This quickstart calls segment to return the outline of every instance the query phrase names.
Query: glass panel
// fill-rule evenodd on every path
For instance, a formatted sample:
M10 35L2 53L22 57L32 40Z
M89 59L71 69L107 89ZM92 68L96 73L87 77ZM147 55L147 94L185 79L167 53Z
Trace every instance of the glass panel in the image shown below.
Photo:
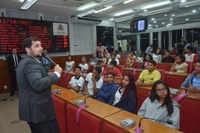
M161 32L161 49L166 50L170 49L169 48L169 36L168 31L165 31Z
M141 51L144 52L146 48L150 45L149 42L149 38L150 34L148 33L144 34L142 34L140 35L140 39Z
M97 43L100 42L102 42L104 46L108 49L109 52L112 52L114 49L114 44L113 31L113 27L109 27L97 26Z

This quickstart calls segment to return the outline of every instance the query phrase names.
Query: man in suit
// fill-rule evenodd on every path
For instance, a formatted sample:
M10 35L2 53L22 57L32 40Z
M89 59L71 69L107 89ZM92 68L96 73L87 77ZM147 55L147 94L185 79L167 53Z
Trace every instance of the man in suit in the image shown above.
M16 86L16 70L18 66L18 64L21 60L22 59L20 55L17 54L17 50L18 49L14 48L13 47L12 52L7 58L8 68L9 66L9 72L11 76L11 89L10 96L13 96L15 94Z
M52 99L51 90L51 85L55 83L59 80L62 69L58 64L54 68L54 72L48 74L44 67L42 65L39 59L40 59L43 51L40 40L36 38L26 38L24 41L23 45L25 50L27 54L27 57L22 60L19 65L17 69L17 77L19 92L19 118L22 120L27 121L30 127L32 133L59 133L59 129L58 124L56 117L54 106Z

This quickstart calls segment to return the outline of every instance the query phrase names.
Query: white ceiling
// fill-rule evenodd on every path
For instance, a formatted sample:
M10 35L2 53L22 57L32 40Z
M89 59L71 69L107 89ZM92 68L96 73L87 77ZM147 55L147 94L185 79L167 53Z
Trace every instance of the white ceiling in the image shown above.
M194 6L190 7L181 7L181 0L171 0L172 2L171 4L155 8L151 8L147 13L149 13L154 10L156 14L154 15L147 16L148 18L148 23L152 25L152 27L156 27L156 25L159 27L167 26L167 24L172 23L172 25L182 24L194 22L199 22L200 20L200 0L187 0L187 2L199 2L199 5ZM108 3L112 1L119 1L117 0L38 0L31 8L26 11L31 12L38 12L46 14L57 15L62 15L67 16L76 15L81 13L85 11L80 12L76 10L77 7L84 4L85 3L92 1L98 2L97 6L90 9L96 9L94 10L102 9L106 3ZM109 19L114 18L115 21L119 20L119 18L128 16L131 18L129 20L121 22L119 23L126 23L128 26L132 18L136 18L144 12L141 8L146 5L148 5L152 3L153 2L157 2L162 1L164 0L134 0L134 1L127 4L123 4L123 2L113 6L112 8L99 13L90 14L92 15L90 16L98 17L101 19ZM17 0L0 0L0 8L2 8L12 10L20 10L20 8L23 3L21 3ZM129 9L134 9L134 12L129 14L117 17L114 17L114 14L118 13L124 10L128 10ZM171 7L171 11L164 13L160 13L163 9ZM192 10L196 10L196 13L192 12ZM153 22L151 18L156 18ZM170 16L174 14L176 15L174 16ZM155 21L157 22L155 24L154 21ZM188 21L185 19L189 19ZM172 18L172 20L169 19ZM163 16L166 15L168 16Z

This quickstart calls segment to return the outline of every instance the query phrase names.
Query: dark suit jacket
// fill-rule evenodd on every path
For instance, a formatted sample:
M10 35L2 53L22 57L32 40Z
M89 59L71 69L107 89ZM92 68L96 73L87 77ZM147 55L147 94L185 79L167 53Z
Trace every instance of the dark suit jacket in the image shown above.
M10 54L9 56L8 54L7 61L9 69L9 72L11 72L15 71L15 63L13 58L13 54ZM18 64L21 60L22 59L21 56L17 54L18 62Z
M43 64L39 63L34 57L28 56L26 58L21 61L17 69L17 79L19 91L19 118L28 122L37 123L49 121L57 118L56 117L56 116L51 93L51 85L55 83L59 80L58 76L54 73L48 76L46 71L42 65Z
M128 93L121 97L120 101L116 104L114 106L119 108L130 112L135 113L136 107L136 103L137 103L135 95L135 92L132 90L128 92ZM112 105L115 99L115 95L118 90L118 88L116 89L115 90L113 94L108 102L108 104Z

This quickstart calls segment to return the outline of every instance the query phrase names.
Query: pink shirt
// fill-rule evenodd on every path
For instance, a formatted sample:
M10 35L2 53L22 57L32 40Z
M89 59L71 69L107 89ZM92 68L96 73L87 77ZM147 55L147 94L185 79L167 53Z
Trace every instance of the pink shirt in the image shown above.
M105 46L97 46L96 51L100 52L104 52L104 50L106 50Z

